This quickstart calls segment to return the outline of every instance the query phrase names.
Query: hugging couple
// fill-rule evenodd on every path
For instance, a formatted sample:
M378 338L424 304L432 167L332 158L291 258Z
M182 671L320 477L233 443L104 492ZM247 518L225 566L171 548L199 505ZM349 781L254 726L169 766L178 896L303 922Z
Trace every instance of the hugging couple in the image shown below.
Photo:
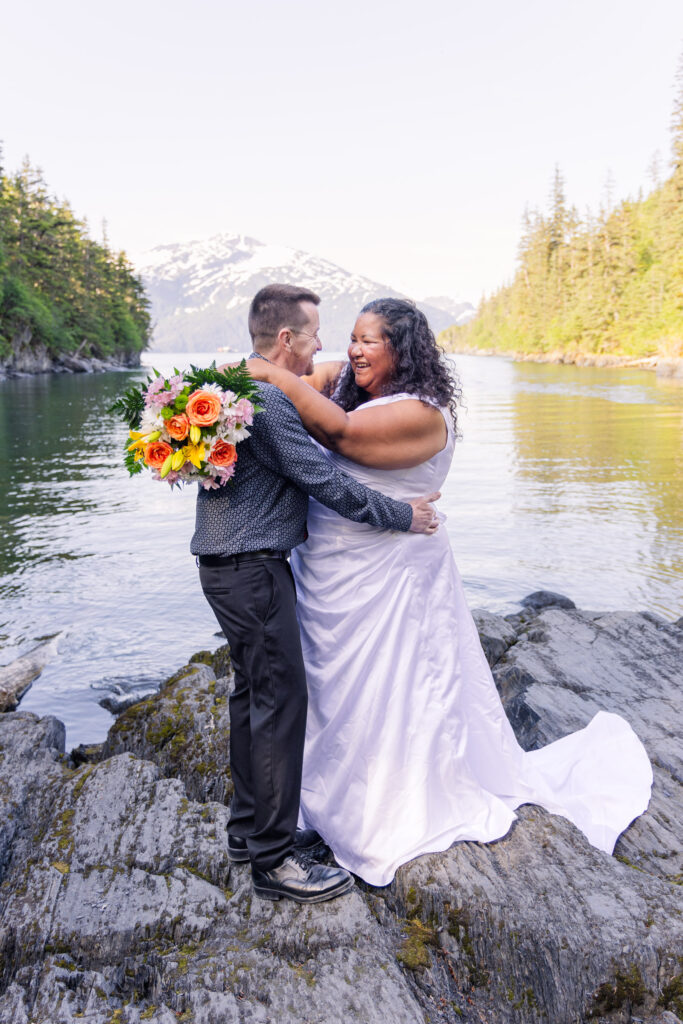
M248 313L253 352L246 365L258 383L260 412L240 450L232 487L199 491L192 551L198 558L201 586L230 645L236 685L230 697L232 798L228 843L230 860L251 863L254 891L259 897L313 903L339 896L353 887L351 871L373 885L388 885L399 865L419 855L446 850L455 840L492 841L507 833L520 803L535 802L572 820L594 845L610 853L620 832L647 806L652 776L646 753L627 722L601 710L584 729L532 753L521 750L507 719L469 611L447 537L432 506L447 475L454 450L459 383L422 314L410 301L380 298L363 307L351 333L347 362L312 362L320 348L318 296L306 288L274 283L258 291ZM314 862L298 853L319 847L323 838L340 867Z

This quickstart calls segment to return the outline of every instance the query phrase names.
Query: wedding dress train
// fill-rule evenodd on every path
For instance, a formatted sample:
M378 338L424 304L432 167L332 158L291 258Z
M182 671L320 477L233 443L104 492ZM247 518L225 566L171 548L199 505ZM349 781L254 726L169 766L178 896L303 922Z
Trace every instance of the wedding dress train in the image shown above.
M627 722L615 714L599 712L585 728L536 751L523 752L506 717L467 604L445 529L432 536L381 531L345 519L311 500L307 542L292 553L309 696L300 822L321 832L340 864L376 886L389 883L399 865L421 854L442 851L458 840L492 841L505 835L515 817L514 808L532 802L571 820L595 846L611 854L619 833L648 806L652 774L646 751ZM327 454L341 469L364 483L395 498L407 499L439 490L448 472L456 439L447 413L448 440L443 452L409 470L379 470L361 466L337 455ZM365 407L415 397L397 395L371 401Z

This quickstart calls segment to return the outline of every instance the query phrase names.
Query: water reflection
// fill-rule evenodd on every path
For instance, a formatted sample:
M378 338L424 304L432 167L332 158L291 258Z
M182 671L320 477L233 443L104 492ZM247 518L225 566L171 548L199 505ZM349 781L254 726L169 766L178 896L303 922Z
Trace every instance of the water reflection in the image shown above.
M24 709L61 716L68 724L68 744L102 738L112 719L96 702L104 688L150 690L197 648L216 646L216 624L201 594L188 547L194 519L194 492L173 492L143 476L130 481L120 461L126 430L106 409L131 380L145 375L141 371L90 376L39 377L0 383L0 571L2 663L29 649L42 635L67 630L59 658L47 668L21 703ZM526 593L541 586L563 591L587 608L650 607L672 618L681 614L680 544L683 515L681 435L683 389L662 388L652 375L635 371L591 370L458 357L468 407L461 415L462 436L441 504L471 603L507 611ZM153 356L160 370L187 364L184 357ZM213 358L191 357L200 365Z
M615 607L646 606L668 615L680 614L681 518L683 487L681 448L682 405L680 392L660 391L655 376L641 371L587 371L585 387L581 387L580 369L560 367L541 367L525 364L515 366L513 427L517 492L540 538L532 557L539 572L559 572L576 577L578 599L602 608L610 594ZM551 531L557 541L544 550ZM605 379L594 380L602 372Z

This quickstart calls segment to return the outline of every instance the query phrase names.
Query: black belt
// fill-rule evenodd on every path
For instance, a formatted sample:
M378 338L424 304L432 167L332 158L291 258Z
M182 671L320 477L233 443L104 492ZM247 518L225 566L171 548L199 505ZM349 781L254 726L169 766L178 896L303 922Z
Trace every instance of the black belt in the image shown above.
M209 555L199 555L197 558L198 565L203 566L211 567L234 566L244 562L265 559L271 559L286 560L291 552L273 549L259 549L259 550L247 552L242 552L227 556Z

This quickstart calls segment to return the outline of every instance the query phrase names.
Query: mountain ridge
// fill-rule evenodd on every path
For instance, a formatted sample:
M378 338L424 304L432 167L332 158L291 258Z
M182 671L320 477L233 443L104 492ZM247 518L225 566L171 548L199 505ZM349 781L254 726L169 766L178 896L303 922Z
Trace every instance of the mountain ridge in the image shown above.
M266 244L247 235L223 233L205 239L158 246L140 256L136 266L150 298L154 325L151 350L205 352L224 347L246 353L251 347L247 326L247 313L253 295L264 285L278 281L294 282L310 288L321 296L321 334L324 348L338 351L346 348L350 331L361 307L371 299L383 296L405 298L401 292L338 266L331 261L287 246ZM446 298L448 310L428 301L417 303L427 317L435 334L475 309L468 303Z

